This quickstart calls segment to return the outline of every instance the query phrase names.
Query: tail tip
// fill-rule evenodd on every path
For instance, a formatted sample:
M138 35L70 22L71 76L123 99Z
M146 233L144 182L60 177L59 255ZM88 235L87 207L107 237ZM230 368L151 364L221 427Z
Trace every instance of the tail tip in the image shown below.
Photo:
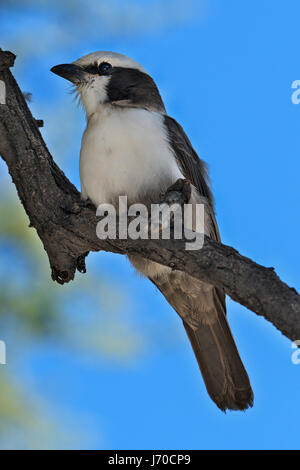
M245 411L248 409L253 407L254 400L254 396L252 388L245 390L241 390L235 391L234 396L229 395L225 395L220 401L214 400L220 410L226 413L227 410L234 411Z

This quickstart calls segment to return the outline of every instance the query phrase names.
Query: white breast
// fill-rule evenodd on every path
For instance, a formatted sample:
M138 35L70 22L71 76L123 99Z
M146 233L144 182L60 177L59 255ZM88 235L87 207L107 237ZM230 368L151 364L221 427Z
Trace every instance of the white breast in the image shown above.
M82 144L80 156L80 175L83 197L89 197L97 206L101 203L110 202L120 195L127 195L129 202L141 201L145 195L158 193L166 188L182 176L174 156L167 141L167 136L163 124L163 116L159 114L140 109L130 108L118 108L106 104L101 111L93 114L90 118L82 139Z

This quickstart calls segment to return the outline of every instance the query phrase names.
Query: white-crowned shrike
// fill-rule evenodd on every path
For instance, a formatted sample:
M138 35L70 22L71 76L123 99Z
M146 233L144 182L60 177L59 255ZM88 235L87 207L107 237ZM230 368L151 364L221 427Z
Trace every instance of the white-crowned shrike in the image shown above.
M214 206L205 164L197 155L183 129L174 119L168 116L157 86L141 65L126 56L110 52L95 52L82 57L71 64L64 64L53 67L51 71L74 83L86 113L87 125L83 135L80 156L80 168L81 190L83 198L88 198L97 206L103 203L116 204L119 195L127 195L129 203L157 203L159 196L179 178L187 179L192 186L190 203L205 202L206 213L205 234L218 241L220 237L214 214ZM154 283L181 318L197 359L209 395L221 410L231 409L243 410L253 405L253 394L248 376L241 360L226 318L225 294L223 290L200 281L186 274L130 254L129 258L134 267Z

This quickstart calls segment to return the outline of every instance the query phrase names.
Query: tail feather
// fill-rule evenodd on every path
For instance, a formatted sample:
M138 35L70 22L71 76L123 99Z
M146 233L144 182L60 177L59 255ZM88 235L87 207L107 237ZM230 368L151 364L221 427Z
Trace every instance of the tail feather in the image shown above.
M190 340L192 347L200 368L208 393L211 398L223 412L227 409L234 410L244 410L253 406L253 393L248 376L240 357L225 316L223 312L219 312L217 321L211 324L200 324L196 330L183 321L184 326Z
M168 277L152 280L181 318L190 341L204 380L208 393L211 398L222 411L228 410L244 410L253 406L253 393L248 376L239 354L226 318L225 294L222 290L206 284L183 273L173 272Z

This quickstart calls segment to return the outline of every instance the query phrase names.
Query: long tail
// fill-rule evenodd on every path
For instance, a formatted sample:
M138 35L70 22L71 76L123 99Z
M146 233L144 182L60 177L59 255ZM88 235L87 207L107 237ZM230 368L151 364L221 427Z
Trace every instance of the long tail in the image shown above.
M243 410L253 406L253 393L248 376L240 357L224 313L218 309L218 314L217 321L212 324L200 324L196 330L183 321L184 326L190 340L204 380L208 393L211 398L223 412L227 409L234 410Z
M184 273L176 271L169 274L154 278L148 277L158 288L182 319L186 331L190 340L208 392L211 398L222 411L228 410L244 410L253 406L253 393L248 376L240 357L229 326L226 317L225 295L223 291L210 285L204 283ZM131 257L131 262L143 272L141 265Z

